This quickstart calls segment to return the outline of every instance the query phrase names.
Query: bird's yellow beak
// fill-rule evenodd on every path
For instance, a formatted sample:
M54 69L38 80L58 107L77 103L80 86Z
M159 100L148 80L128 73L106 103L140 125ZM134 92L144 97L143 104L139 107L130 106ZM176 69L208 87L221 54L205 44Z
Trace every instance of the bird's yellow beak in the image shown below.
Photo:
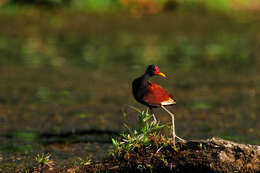
M165 78L166 78L166 75L164 73L160 72L156 75L159 75Z

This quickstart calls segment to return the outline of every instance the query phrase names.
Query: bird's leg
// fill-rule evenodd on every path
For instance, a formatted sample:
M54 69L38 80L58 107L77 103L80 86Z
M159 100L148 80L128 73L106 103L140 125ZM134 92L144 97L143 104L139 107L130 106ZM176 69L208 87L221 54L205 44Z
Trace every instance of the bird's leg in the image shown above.
M167 113L171 115L172 119L172 136L173 140L172 138L174 146L175 144L175 138L176 138L182 141L183 142L187 142L185 140L177 136L176 135L175 130L174 115L173 113L172 113L162 105L161 106Z
M175 129L174 116L174 114L173 114L167 109L162 105L160 106L168 113L168 115L169 113L172 118L172 138L173 144L175 147L175 140L176 136Z
M150 106L150 112L152 115L154 119L153 123L154 122L155 125L157 122L157 120L154 114L154 112Z

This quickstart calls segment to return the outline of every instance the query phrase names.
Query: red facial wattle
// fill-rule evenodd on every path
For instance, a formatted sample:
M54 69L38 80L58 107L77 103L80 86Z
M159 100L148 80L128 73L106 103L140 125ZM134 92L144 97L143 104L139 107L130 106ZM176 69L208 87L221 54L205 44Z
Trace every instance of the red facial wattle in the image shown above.
M156 71L155 69L154 75L159 75L165 78L166 78L166 75L164 73L160 72L159 68L157 67L159 66L155 66Z

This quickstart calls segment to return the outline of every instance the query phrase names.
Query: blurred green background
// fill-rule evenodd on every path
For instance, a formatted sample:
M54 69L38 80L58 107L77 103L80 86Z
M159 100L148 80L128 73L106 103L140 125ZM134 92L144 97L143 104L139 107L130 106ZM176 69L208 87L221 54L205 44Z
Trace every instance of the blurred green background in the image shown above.
M77 159L88 156L98 159L106 157L106 153L111 147L111 137L124 129L124 123L133 128L137 126L137 113L129 108L128 104L146 110L134 100L131 93L131 82L143 73L148 65L156 63L167 76L167 80L157 77L152 79L168 90L177 99L177 105L169 109L176 113L176 128L178 136L188 139L208 138L213 136L245 143L260 144L259 106L260 68L259 54L260 46L260 26L259 17L260 2L252 0L244 1L238 0L97 0L3 0L0 3L0 163L0 171L15 172L34 166L34 157L37 153L50 152L57 165L77 165ZM170 125L170 117L163 111L157 110L156 115L161 122ZM169 133L165 128L164 133Z

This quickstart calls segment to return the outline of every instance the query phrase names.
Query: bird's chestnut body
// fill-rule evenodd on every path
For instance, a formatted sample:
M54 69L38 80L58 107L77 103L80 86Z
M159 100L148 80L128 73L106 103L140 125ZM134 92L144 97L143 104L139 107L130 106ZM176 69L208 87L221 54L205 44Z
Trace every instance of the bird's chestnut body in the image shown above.
M145 105L149 107L152 113L152 108L160 107L170 114L172 118L172 138L174 146L175 144L175 138L177 138L183 142L185 142L185 140L177 136L176 137L175 131L174 118L174 114L169 111L169 110L165 108L165 106L172 105L176 104L176 103L172 96L164 89L159 85L150 81L149 82L149 78L155 75L159 75L165 77L167 77L162 73L161 73L157 65L150 65L142 76L134 80L132 84L132 88L134 97L138 102ZM154 118L154 123L158 122L157 121L154 115L155 114L152 114Z
M164 89L159 85L150 81L149 82L149 78L155 75L160 75L164 77L166 76L164 74L160 72L158 67L154 65L150 65L147 69L144 75L134 80L132 84L133 93L134 97L138 102L147 106L150 108L159 107L162 105L171 105L176 104L176 103L172 96Z

